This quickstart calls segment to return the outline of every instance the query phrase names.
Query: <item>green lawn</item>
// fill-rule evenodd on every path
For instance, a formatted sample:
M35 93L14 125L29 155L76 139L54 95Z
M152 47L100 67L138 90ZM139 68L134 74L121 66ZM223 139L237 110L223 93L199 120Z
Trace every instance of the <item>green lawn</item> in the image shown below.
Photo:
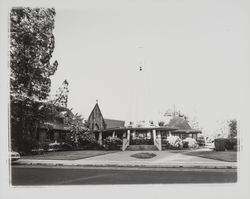
M23 159L32 159L49 160L75 160L87 158L106 154L111 153L118 152L116 151L108 151L86 150L82 150L80 151L64 151L52 152L48 152L44 154L40 155L24 156L20 157Z
M196 156L206 158L218 160L229 162L237 162L237 152L235 151L189 151L191 152L186 152L183 154L187 155Z

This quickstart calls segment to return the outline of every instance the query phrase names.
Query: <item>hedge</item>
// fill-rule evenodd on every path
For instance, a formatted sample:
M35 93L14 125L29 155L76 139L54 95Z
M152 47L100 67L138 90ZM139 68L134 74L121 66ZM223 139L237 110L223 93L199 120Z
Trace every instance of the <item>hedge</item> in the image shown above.
M122 146L122 140L120 138L116 137L109 137L111 136L108 137L103 140L103 144L105 148L105 149L110 150L120 150Z
M231 150L237 149L237 139L235 138L218 138L214 140L215 148L216 151L220 151Z

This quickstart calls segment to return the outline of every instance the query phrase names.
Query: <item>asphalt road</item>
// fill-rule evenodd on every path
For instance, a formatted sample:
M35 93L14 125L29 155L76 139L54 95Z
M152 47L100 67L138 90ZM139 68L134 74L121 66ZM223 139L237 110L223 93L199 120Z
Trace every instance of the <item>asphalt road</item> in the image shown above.
M56 167L34 166L12 166L12 185L51 185L89 185L112 184L154 184L177 183L231 183L237 181L237 173L236 169L199 169L171 168L152 169L146 168L145 169L141 168L93 168L69 167Z

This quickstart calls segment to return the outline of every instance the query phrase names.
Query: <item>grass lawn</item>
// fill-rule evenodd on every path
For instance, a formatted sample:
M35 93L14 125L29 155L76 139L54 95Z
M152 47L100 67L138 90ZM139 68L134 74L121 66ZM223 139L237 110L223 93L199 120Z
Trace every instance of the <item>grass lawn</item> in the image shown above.
M64 151L52 152L48 152L44 154L40 155L23 156L20 158L25 159L32 159L49 160L75 160L87 158L97 156L112 153L117 152L119 151L107 151L89 150L82 150L80 151Z
M191 152L186 152L183 154L187 155L196 156L211 159L219 160L229 162L237 162L237 152L235 151L189 151Z

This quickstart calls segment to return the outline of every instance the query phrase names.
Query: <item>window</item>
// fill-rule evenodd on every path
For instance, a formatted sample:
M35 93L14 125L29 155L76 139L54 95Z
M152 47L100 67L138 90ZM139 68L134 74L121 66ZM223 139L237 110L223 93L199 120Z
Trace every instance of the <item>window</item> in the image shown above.
M66 138L66 133L65 132L61 132L59 135L59 138L63 140Z
M54 132L52 131L47 131L46 135L46 139L50 140L54 140Z

